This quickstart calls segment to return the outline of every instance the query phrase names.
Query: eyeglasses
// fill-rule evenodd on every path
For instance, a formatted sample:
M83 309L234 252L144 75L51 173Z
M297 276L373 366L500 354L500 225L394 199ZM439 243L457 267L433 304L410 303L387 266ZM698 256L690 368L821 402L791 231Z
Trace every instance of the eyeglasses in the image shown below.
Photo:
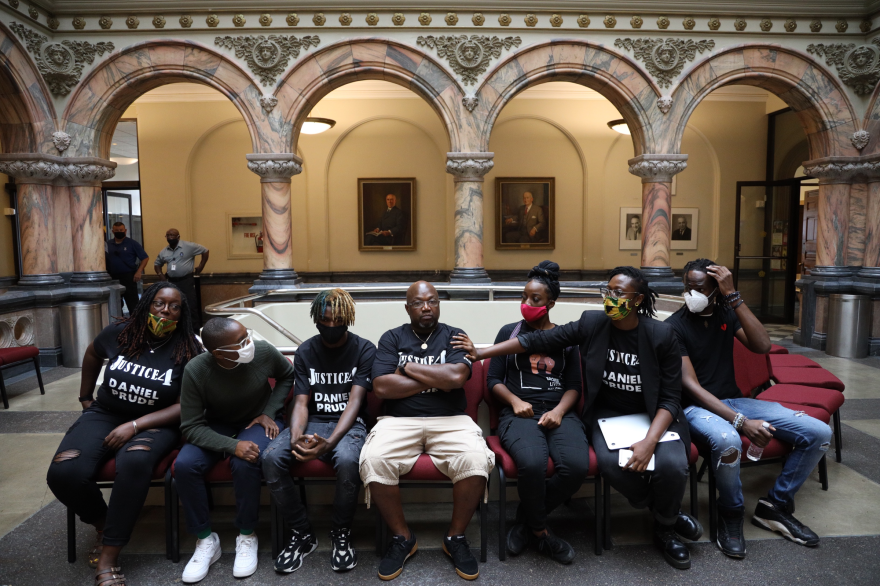
M181 311L181 305L177 303L166 303L158 299L154 299L151 304L152 308L158 311L165 309L166 307L172 311L177 312Z
M631 295L634 293L627 292L617 289L611 289L604 287L599 289L599 290L604 299L610 297L617 299L625 297L627 295Z
M415 300L407 302L407 306L414 309L418 309L422 307L427 304L431 308L435 308L439 306L439 299L430 299L425 301L419 300Z
M252 328L246 330L247 334L246 337L240 342L238 343L226 345L219 347L216 349L233 350L241 350L250 343L253 332Z

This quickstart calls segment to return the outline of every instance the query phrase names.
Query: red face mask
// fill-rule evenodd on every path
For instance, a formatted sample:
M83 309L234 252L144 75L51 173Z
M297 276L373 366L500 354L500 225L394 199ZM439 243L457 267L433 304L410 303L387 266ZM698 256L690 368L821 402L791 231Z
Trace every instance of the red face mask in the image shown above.
M538 320L547 315L548 309L546 306L536 307L525 304L521 304L521 312L524 319L528 322L532 322Z

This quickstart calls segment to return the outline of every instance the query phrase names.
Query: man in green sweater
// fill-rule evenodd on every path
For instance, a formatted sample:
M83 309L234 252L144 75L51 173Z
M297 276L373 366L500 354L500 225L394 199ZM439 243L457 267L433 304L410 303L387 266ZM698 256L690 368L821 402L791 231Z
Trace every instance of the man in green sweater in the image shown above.
M190 361L184 371L181 395L181 430L186 441L175 463L175 480L183 507L188 530L198 536L194 555L183 571L182 582L196 583L206 576L210 567L221 555L219 536L212 532L204 476L219 462L229 455L236 501L236 527L241 531L237 539L233 575L239 579L252 575L257 569L257 538L254 532L258 519L262 476L259 454L284 427L280 412L294 381L294 370L290 363L274 346L264 341L253 342L249 332L239 322L224 318L214 318L205 323L201 336L207 351ZM273 391L269 384L269 378L277 380Z

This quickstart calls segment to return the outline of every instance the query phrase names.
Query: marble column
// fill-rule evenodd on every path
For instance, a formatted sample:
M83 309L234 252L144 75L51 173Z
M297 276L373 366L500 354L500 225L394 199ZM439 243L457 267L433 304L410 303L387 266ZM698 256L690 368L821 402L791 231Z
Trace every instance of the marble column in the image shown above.
M865 226L865 242L864 249L863 266L868 267L880 267L880 177L876 178L867 184L867 200Z
M0 154L0 171L15 179L17 188L17 209L19 228L19 239L22 255L21 278L18 285L27 286L41 286L63 284L63 279L58 271L56 248L55 212L52 181L61 174L61 166L50 157L38 154Z
M106 282L111 280L106 268L104 251L106 236L104 231L103 205L101 184L115 175L116 163L96 158L70 158L68 163L62 167L61 177L69 185L70 230L72 237L73 267L74 271L70 282L74 285Z
M302 172L302 159L293 153L281 153L279 154L246 154L248 168L261 177L263 236L263 271L251 290L252 292L299 286L302 281L293 267L293 256L291 234L291 177Z
M494 167L493 152L460 153L447 153L447 172L453 175L455 188L454 236L455 256L455 265L450 277L450 284L490 283L491 281L483 264L483 186L484 176Z
M55 218L55 238L57 265L58 272L62 275L74 272L73 250L71 244L72 238L70 200L69 187L65 185L54 185L53 194Z
M671 218L671 189L672 177L686 168L688 155L683 154L644 154L629 160L629 172L642 178L642 244L641 269L650 280L652 287L660 293L672 293L677 294L681 292L681 282L674 275L670 264Z

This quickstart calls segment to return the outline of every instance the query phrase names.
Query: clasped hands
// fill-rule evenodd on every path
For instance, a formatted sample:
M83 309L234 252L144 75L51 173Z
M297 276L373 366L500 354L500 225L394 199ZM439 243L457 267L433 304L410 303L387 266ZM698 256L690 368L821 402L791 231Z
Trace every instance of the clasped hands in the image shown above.
M291 438L291 448L292 454L299 462L307 462L319 458L332 450L334 446L326 439L316 433L314 434L302 434L295 440Z
M237 443L235 450L235 456L250 463L255 463L259 459L260 451L258 445L250 441L242 440ZM279 429L275 421L265 414L261 414L252 421L245 429L249 429L255 425L259 425L264 428L266 437L273 439L278 435Z

